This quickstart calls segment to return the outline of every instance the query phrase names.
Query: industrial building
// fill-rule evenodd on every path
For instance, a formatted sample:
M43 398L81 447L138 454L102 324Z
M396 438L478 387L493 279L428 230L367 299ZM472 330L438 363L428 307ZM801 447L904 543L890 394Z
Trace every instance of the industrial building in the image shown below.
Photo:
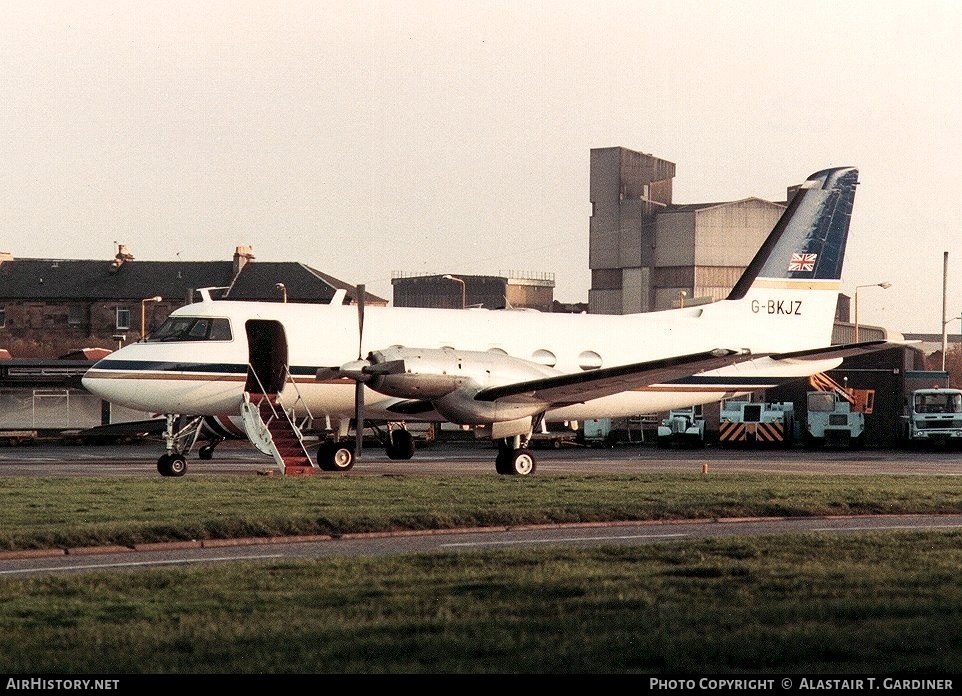
M499 276L457 274L407 274L395 271L392 278L393 294L393 305L397 307L476 308L498 309L505 308L527 308L547 312L556 311L553 295L555 284L554 275L550 273L511 273Z
M653 311L724 299L788 205L755 198L729 202L674 204L672 197L675 163L621 147L591 149L590 154L590 181L589 264L592 279L588 297L589 313L618 314Z

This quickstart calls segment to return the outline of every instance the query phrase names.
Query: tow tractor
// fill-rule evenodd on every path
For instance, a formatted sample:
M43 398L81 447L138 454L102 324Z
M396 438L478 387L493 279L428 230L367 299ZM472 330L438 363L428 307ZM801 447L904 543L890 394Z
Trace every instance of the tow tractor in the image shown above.
M809 377L809 383L814 390L807 393L806 425L804 443L806 447L813 448L824 446L846 447L859 450L864 444L865 416L873 412L875 391L870 389L853 389L840 384L824 373L818 373Z

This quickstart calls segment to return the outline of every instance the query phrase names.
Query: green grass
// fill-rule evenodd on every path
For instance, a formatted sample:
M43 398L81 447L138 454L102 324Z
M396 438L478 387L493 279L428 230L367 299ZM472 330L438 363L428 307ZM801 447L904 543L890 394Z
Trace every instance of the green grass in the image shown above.
M10 674L353 673L954 674L962 662L962 531L806 534L669 542L656 545L426 553L383 557L249 562L0 580L0 672ZM955 477L716 475L653 474L632 476L510 477L225 477L169 479L0 479L4 548L25 548L294 533L326 533L517 523L745 516L962 512L962 480Z
M0 581L0 671L7 673L111 674L162 673L675 673L953 674L962 662L962 533L903 533L857 536L807 535L679 542L653 546L404 555L391 558L266 562Z
M832 476L749 474L656 474L612 476L493 477L487 476L413 477L331 477L279 478L255 476L160 478L0 478L1 550L145 543L159 541L463 527L468 526L665 519L962 512L962 478L945 476Z

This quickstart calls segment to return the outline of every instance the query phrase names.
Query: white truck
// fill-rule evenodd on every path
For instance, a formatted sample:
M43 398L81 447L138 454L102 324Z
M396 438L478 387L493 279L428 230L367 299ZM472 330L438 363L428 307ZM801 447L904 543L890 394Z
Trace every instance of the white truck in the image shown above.
M904 444L910 447L926 445L946 448L962 446L962 390L950 388L934 387L913 390L907 399L900 424L901 428L900 437Z
M705 421L701 416L700 407L691 407L669 411L666 418L662 420L657 430L657 447L666 448L673 445L687 447L703 447L705 443Z
M840 384L823 372L809 377L809 382L814 390L807 392L804 441L805 447L812 448L824 446L859 449L864 445L865 416L873 412L875 391L867 389L853 389Z

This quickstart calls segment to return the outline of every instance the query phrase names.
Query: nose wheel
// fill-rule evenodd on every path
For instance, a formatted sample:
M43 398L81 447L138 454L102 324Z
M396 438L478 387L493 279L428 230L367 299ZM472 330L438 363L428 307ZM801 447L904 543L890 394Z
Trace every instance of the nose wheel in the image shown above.
M157 466L158 471L162 476L173 477L178 477L182 476L186 473L187 467L186 459L183 455L176 453L168 453L163 455L158 459Z

